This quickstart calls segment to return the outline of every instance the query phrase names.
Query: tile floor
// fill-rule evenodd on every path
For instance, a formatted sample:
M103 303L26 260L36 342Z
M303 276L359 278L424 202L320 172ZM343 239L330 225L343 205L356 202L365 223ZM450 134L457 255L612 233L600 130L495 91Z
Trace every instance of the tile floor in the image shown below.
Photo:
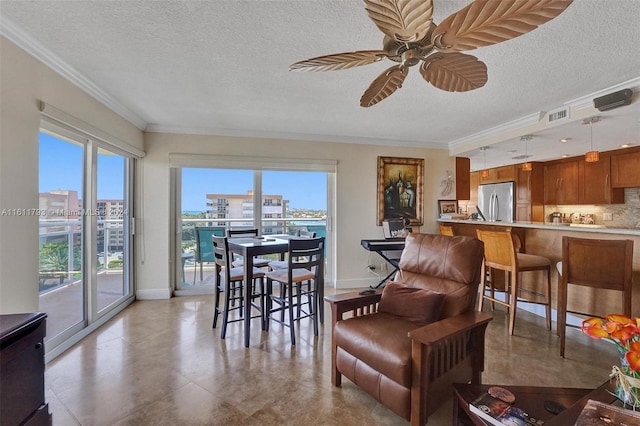
M225 341L219 338L219 330L211 329L213 296L192 296L167 300L135 302L98 330L47 365L45 378L46 396L55 425L370 425L404 425L408 424L345 379L341 389L330 384L330 321L321 328L320 337L314 338L309 322L303 321L296 347L291 347L287 330L274 323L269 333L261 333L259 322L254 320L250 348L244 349L240 323L230 324ZM483 383L595 388L606 380L611 367L618 359L615 349L604 342L589 339L578 331L570 329L565 360L558 356L558 337L546 330L543 319L519 310L514 337L507 336L505 314L497 310L487 332L487 359ZM451 424L451 405L450 401L429 419L429 425L446 426Z

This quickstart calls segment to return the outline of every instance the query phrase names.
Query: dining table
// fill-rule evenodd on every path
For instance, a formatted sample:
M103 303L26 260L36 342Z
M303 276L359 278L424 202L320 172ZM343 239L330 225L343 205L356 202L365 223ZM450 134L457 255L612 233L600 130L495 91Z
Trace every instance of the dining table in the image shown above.
M251 283L253 268L253 258L261 255L280 254L280 260L284 260L284 255L289 251L289 239L302 238L297 236L285 235L274 235L270 236L250 237L234 237L228 238L229 252L239 255L243 257L244 277L244 283ZM252 286L248 285L243 285L244 313L244 318L243 322L244 332L244 341L245 347L250 347L250 335L251 303L250 299ZM317 297L316 306L320 323L324 323L324 277L321 275L317 284L318 293Z
M228 243L229 251L243 257L244 279L244 283L251 283L253 267L253 258L256 256L272 254L280 254L282 260L289 247L289 236L240 237L228 238ZM245 347L249 347L250 341L251 300L250 299L252 286L246 284L243 286L244 310L244 319L243 323L244 331L244 341Z

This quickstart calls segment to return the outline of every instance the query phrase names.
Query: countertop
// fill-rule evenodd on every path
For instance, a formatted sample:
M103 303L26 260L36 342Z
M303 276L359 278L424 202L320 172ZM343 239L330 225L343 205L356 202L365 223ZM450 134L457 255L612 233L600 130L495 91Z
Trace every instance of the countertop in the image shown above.
M537 222L518 221L510 222L493 222L478 220L450 219L438 219L438 222L443 223L478 224L500 226L507 226L525 228L543 229L567 231L571 231L597 233L620 234L627 235L635 235L640 236L640 229L636 228L632 229L626 228L609 228L602 225L565 224L556 224Z

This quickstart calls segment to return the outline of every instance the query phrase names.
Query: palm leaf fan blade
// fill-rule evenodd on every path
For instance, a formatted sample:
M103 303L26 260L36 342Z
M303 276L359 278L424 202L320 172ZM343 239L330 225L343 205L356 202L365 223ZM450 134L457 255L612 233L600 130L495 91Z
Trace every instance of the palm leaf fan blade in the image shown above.
M408 73L408 69L397 65L386 70L372 82L368 89L365 91L360 100L360 105L363 107L370 107L385 99L401 87Z
M322 71L341 70L373 63L385 58L389 55L384 51L378 50L369 50L365 51L348 52L336 54L320 56L297 62L289 66L290 71L306 72L307 71Z
M420 40L425 37L432 23L433 5L432 0L364 0L366 5L366 10L370 18L380 30L388 36L398 41L405 42L412 42Z
M429 56L423 63L420 68L420 72L424 79L439 89L451 92L463 92L477 89L484 86L487 81L487 69L484 63L473 56L456 52L454 53L439 53Z
M573 0L522 0L508 1L477 0L446 18L435 30L433 36L437 48L442 51L460 51L473 49L499 43L522 35L555 18L569 6Z

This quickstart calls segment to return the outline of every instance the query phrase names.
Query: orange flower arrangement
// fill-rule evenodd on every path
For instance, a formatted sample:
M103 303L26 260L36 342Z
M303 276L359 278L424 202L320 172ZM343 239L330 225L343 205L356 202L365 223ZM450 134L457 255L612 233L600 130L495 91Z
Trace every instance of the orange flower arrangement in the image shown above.
M621 367L614 366L611 377L617 380L617 395L625 404L629 404L634 408L640 408L640 318L630 318L621 314L611 314L601 318L591 318L582 322L582 331L590 337L598 339L604 339L615 344L622 357Z

